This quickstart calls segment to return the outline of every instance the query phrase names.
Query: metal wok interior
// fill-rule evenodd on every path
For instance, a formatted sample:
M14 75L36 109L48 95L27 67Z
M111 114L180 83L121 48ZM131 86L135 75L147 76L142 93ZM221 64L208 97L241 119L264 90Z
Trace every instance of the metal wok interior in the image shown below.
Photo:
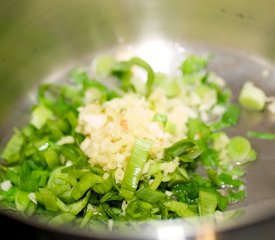
M0 139L2 147L15 126L20 127L27 120L30 105L34 100L34 92L40 82L48 80L60 81L71 67L89 62L94 56L103 52L110 51L127 56L135 54L149 61L158 70L170 71L189 50L200 53L211 52L214 57L210 67L226 79L234 91L234 98L238 94L241 84L248 80L256 83L265 90L269 96L275 96L275 29L274 0L233 1L221 0L169 0L136 1L128 0L85 0L71 1L59 0L53 1L31 0L26 1L14 0L2 0L0 6ZM181 221L158 223L152 232L141 231L135 232L127 238L136 239L214 239L257 239L264 235L264 239L275 239L275 187L274 159L275 154L274 141L255 140L251 141L258 154L258 161L247 168L246 180L248 196L242 204L246 209L246 213L238 221L217 227L204 225L191 230ZM1 212L1 230L11 225L19 229L31 239L122 239L127 236L117 236L104 233L92 236L81 232L73 232L68 229L55 229ZM274 132L275 117L243 111L239 125L229 132L243 134L249 129Z

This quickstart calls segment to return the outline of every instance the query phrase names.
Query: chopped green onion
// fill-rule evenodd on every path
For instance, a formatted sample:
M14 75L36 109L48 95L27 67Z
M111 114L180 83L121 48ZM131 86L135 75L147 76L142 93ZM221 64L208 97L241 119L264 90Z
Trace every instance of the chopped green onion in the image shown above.
M20 175L19 177L18 172L14 171L14 169L7 169L6 176L7 180L8 179L14 184L18 186L20 185Z
M239 96L239 103L245 108L249 110L256 111L261 111L264 109L266 101L266 96L264 91L258 87L256 86L251 82L245 82L242 87Z
M10 164L20 161L20 151L24 143L24 138L21 132L16 130L15 134L11 137L6 146L2 154L3 159L4 159Z
M194 55L190 55L184 60L181 66L182 73L185 75L186 74L190 74L197 73L202 70L207 66L209 61L209 57L202 57Z
M102 206L104 210L110 218L115 220L119 217L118 216L109 205L108 203L101 203L101 207Z
M224 196L218 192L216 194L218 202L217 205L217 209L222 210L220 211L225 211L228 206L229 202L228 198L225 196Z
M140 199L144 201L152 204L164 200L167 196L163 193L159 191L153 190L149 188L141 188L137 191L136 192L136 196Z
M176 130L176 125L175 124L170 122L166 122L165 127L165 131L171 134L175 134Z
M185 169L181 167L180 167L176 169L175 172L171 174L169 181L168 186L173 186L173 185L181 183L186 182L189 180L189 176L186 170L187 169Z
M110 175L107 179L100 183L95 183L92 187L92 188L95 192L100 194L104 194L108 192L112 189L113 185L113 181L111 175Z
M104 180L102 177L92 173L89 172L85 174L74 187L72 191L72 197L76 200L77 200L83 196L94 184L102 183Z
M43 105L40 105L36 107L35 108L32 112L32 115L30 123L38 129L42 129L41 128L46 122L49 119L53 116L53 112L49 109Z
M155 121L165 124L166 123L168 118L167 115L158 113L156 113L153 118L153 121Z
M87 204L88 203L91 192L89 191L86 195L86 196L79 200L70 204L66 204L59 199L57 197L56 202L56 203L59 208L60 209L64 212L68 212L74 215L77 215Z
M231 203L236 203L242 201L246 196L246 192L243 190L239 191L235 191L231 190L230 192L229 190L229 193L227 197L229 202L229 203L233 204Z
M163 205L168 208L169 211L171 211L175 212L178 216L183 217L193 217L197 214L188 208L188 204L185 203L172 200L170 201L164 202Z
M84 228L88 223L94 214L94 209L92 205L88 203L86 209L85 214L82 220L81 219L80 228Z
M193 118L189 119L187 123L188 127L188 137L197 143L200 147L204 147L208 145L208 137L210 133L210 128L205 123L198 119L191 119Z
M138 185L144 165L147 160L149 154L150 146L151 148L151 143L145 140L139 139L137 139L134 145L126 170L121 186L120 195L123 197L128 200L134 197L134 193Z
M119 201L123 200L123 197L119 196L117 192L112 191L108 191L110 192L105 193L103 197L100 199L100 203L101 201L102 203L108 201Z
M43 152L43 155L47 164L50 169L52 169L59 165L60 164L60 160L59 155L54 149L51 148L47 149L47 150Z
M94 62L94 67L96 74L101 75L106 75L110 74L111 71L115 63L115 59L112 57L108 55L102 55L97 57Z
M264 132L254 131L248 131L247 134L248 137L261 139L268 140L275 140L275 134L271 133Z
M237 105L231 104L227 107L227 109L220 120L216 122L215 122L210 126L212 127L214 131L223 129L229 127L234 126L238 123L240 115L240 109Z
M59 210L59 208L57 204L57 199L55 195L47 188L41 188L40 187L39 192L36 193L36 197L39 203L40 202L44 205L47 210L50 211L55 212Z
M61 145L60 150L61 154L65 157L65 159L72 161L75 165L80 166L85 166L87 162L87 157L81 150L77 145L73 144L72 144Z
M214 213L217 207L218 202L217 197L215 193L207 192L202 190L200 191L199 192L199 201L198 205L199 213L201 216L208 215L210 215Z
M143 68L147 71L147 75L146 90L146 96L148 97L150 94L152 90L152 88L154 81L155 75L154 77L154 72L150 65L142 59L138 57L132 57L129 62L133 65L136 65Z
M240 167L235 167L234 169L230 171L230 174L233 176L241 177L245 175L246 174L245 170Z
M131 219L137 220L150 219L152 216L153 205L149 203L137 199L135 200L130 202L127 207L126 209L126 213L130 218Z
M165 93L167 97L171 98L176 96L180 94L180 88L178 83L177 78L172 78L163 73L158 73L160 72L156 73L155 74L155 83L154 81L155 86L159 87L165 90Z
M48 223L49 225L56 226L64 225L64 224L72 222L76 217L76 216L70 213L65 213L57 215L51 219Z
M29 192L21 191L22 190L17 190L15 196L15 203L17 210L21 212L26 214L28 216L32 215L36 209L36 207L34 203L29 199Z
M125 61L119 62L114 65L112 70L112 74L120 79L122 84L121 88L125 90L126 91L133 88L130 77L131 77L131 68L135 65L142 68L147 71L146 92L145 94L147 98L151 93L155 77L155 76L154 72L152 68L147 62L142 59L138 57L132 57L129 61Z
M249 158L249 156L251 149L251 145L249 141L245 138L240 136L234 136L230 141L227 146L228 156L229 154L230 159L238 163L242 163Z
M150 183L149 188L153 190L156 190L159 186L161 183L163 178L163 174L159 171L154 175L154 179L152 183Z
M179 157L180 159L184 161L185 158L190 159L194 159L200 155L202 151L198 145L196 143L189 139L184 139L179 141L178 141L171 146L167 148L164 149L164 159L168 160L169 161L173 160L175 157Z
M148 171L148 175L150 176L158 174L160 171L160 164L161 166L162 162L155 162L157 163L152 163L149 167Z
M244 184L244 182L242 180L234 178L236 177L232 175L224 172L223 172L218 176L217 180L219 181L219 185L222 187L232 187L236 188Z

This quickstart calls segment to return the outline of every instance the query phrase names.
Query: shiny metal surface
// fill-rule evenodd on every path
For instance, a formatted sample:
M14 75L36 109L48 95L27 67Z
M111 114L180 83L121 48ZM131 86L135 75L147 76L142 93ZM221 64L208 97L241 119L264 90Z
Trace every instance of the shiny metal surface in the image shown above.
M242 83L248 80L255 82L269 94L275 96L275 30L274 0L235 1L219 0L199 0L195 1L181 0L124 1L90 0L67 1L63 0L50 1L34 0L23 1L17 0L2 0L0 6L0 141L2 145L12 132L14 126L20 127L27 119L30 105L34 100L34 92L39 82L46 80L59 80L66 76L66 71L73 66L89 62L96 55L106 51L112 51L119 55L138 54L150 62L154 68L170 70L187 51L204 52L212 52L215 58L210 67L226 79L234 91L234 97L236 97ZM238 222L216 228L199 228L194 237L205 239L245 239L258 239L262 231L270 231L266 239L273 239L275 235L274 223L275 215L275 188L274 159L275 154L274 141L252 140L252 144L259 153L257 162L249 167L246 177L248 196L242 205L247 208L246 215ZM243 111L239 127L229 130L229 134L244 134L248 130L275 131L275 116L255 114ZM150 239L164 239L163 226L150 234ZM187 239L189 235L180 222L177 239ZM60 237L65 232L36 226L45 234L51 232L52 240L55 232ZM134 235L138 240L146 236L140 232ZM175 232L179 223L173 223L171 232ZM86 234L74 233L82 237L86 239ZM197 236L201 231L203 236Z

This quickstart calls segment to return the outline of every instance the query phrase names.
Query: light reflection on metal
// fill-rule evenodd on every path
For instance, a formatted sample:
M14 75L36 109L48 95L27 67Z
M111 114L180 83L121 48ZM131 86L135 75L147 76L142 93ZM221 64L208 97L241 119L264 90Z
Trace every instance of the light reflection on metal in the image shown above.
M186 238L186 236L185 231L183 226L179 225L171 225L167 226L163 226L157 229L158 240L185 240Z
M160 39L152 39L152 40L144 42L141 45L137 46L135 53L146 61L150 63L153 69L156 71L168 72L170 69L170 65L172 61L173 57L173 49L171 49L172 45L168 42L164 40Z
M143 41L136 45L122 45L119 49L118 53L116 57L119 59L124 60L129 58L133 56L136 56L141 58L148 62L152 67L154 71L159 72L168 73L174 70L175 66L181 61L183 56L185 52L185 48L181 45L179 43L171 42L161 38L157 38L155 39L151 39Z
M196 240L215 240L217 239L216 236L215 230L213 225L207 224L203 225L201 225L197 235Z

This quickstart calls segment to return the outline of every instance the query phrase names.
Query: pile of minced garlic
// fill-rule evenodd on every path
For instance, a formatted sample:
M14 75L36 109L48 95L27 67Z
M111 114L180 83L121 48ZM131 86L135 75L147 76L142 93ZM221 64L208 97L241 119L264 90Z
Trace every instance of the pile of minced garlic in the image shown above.
M136 139L139 138L147 139L152 143L149 157L151 162L159 161L163 156L163 149L170 146L174 143L186 137L187 129L186 124L189 118L197 118L199 114L208 112L211 108L214 112L216 107L213 108L217 101L216 95L210 92L210 96L203 99L194 92L187 92L183 89L178 96L172 98L166 96L164 88L155 88L148 99L136 93L125 93L122 97L103 102L94 100L84 106L79 108L79 114L77 131L83 134L85 138L80 147L89 159L89 163L93 166L100 166L106 171L115 170L115 177L117 182L121 182L123 178L127 163ZM164 125L154 119L155 114L162 114L166 116L168 121L176 127L174 132L170 133L166 131ZM216 109L219 113L223 113L218 109Z

